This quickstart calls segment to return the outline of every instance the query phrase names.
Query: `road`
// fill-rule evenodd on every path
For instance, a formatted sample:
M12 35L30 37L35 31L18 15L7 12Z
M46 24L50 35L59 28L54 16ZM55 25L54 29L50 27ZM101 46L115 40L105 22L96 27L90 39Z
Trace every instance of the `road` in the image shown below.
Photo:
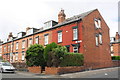
M72 73L59 75L51 75L37 74L30 73L26 72L22 72L10 73L2 73L2 78L118 78L118 69L120 69L120 67L118 68L119 67L116 67L112 68L107 68L94 70L81 72ZM119 75L120 77L120 74Z

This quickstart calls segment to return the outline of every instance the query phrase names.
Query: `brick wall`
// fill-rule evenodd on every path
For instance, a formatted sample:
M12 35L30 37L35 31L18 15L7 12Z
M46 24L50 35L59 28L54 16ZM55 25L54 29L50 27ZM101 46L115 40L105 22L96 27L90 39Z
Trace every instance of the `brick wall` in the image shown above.
M57 43L58 44L65 46L67 45L71 46L69 48L71 53L72 51L73 53L73 46L70 44L77 44L76 41L82 40L82 22L73 22L75 23L71 23L60 27L53 30L51 31L53 32L52 41ZM76 25L78 28L78 40L73 40L73 29L71 28L75 27ZM62 30L62 42L58 43L58 33L57 32L59 31ZM83 49L82 46L82 42L78 42L80 43L79 52L80 53L82 53Z
M113 45L113 53L111 53L115 56L120 56L120 43L111 44Z
M59 68L53 67L45 67L45 74L52 74L53 75L67 73L74 72L83 71L84 70L84 66L78 66L80 67L74 66L70 66L72 67L57 67Z
M33 35L20 39L16 40L13 42L11 42L3 44L2 47L2 54L11 53L13 53L14 51L13 58L12 57L13 61L12 63L22 62L23 63L27 60L23 59L25 60L22 60L22 51L26 52L27 48L28 50L29 45L29 41L30 37L32 40L32 44L35 44L35 39L38 35L39 37L39 42L38 43L44 46L45 46L44 43L44 34L50 34L48 36L49 42L48 40L49 44L52 42L52 31L47 31L45 32L44 32ZM3 55L3 57L4 59L9 61L10 59L9 60L9 55ZM14 45L13 44L13 49L11 52L11 47L10 45L10 51L8 51L8 45L10 44L11 45L13 43ZM22 41L25 40L25 48L22 48ZM17 51L18 53L18 60L15 60L16 56L15 57L16 53ZM18 48L18 50L16 50L16 45L17 41L19 43ZM6 46L6 52L4 52L4 46ZM25 53L25 55L26 55L26 54Z
M116 60L113 60L113 66L116 67L120 66L120 61Z
M110 52L110 41L109 32L109 28L102 17L98 11L99 10L96 10L94 11L90 14L84 18L82 22L83 22L82 31L83 47L84 58L85 62L85 66L94 67L95 64L96 68L104 67L108 67L112 66L112 62ZM95 40L96 32L97 34L102 33L102 44L99 44L99 46L96 46ZM100 18L101 20L101 27L100 29L96 29L94 22L95 17L96 18Z
M29 72L34 73L39 73L37 74L41 73L41 67L39 66L34 66L32 67L28 67Z

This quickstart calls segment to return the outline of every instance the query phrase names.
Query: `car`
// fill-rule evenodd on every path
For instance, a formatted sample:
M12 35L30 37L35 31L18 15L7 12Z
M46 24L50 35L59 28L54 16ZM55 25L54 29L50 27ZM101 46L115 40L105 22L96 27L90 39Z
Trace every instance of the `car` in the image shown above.
M15 66L14 68L13 65L8 62L0 62L0 72L3 72L1 73L6 72L10 72L14 73L16 69L15 70Z

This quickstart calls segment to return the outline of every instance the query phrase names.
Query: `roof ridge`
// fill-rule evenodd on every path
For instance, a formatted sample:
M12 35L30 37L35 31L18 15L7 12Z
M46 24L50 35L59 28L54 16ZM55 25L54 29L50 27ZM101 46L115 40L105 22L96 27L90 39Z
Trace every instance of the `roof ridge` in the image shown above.
M88 13L89 14L94 11L98 9L92 9L94 10L87 11L77 15L75 15L71 17L66 19L65 21L74 17L79 17L81 15L82 16L84 14ZM85 16L84 15L84 17L85 17Z

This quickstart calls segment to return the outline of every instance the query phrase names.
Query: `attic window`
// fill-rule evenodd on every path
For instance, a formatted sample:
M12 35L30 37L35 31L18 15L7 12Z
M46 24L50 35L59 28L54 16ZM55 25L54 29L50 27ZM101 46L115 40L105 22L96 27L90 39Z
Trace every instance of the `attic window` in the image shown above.
M95 18L94 20L95 26L97 29L100 28L101 28L101 19L99 18Z

